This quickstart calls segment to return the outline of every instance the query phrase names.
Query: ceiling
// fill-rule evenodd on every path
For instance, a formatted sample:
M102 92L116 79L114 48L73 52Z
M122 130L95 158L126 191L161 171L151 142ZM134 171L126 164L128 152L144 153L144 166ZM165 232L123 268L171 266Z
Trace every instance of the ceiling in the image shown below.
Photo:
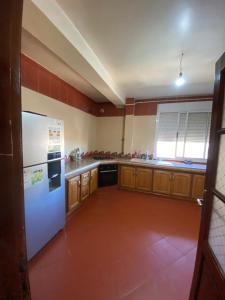
M58 57L39 41L28 32L24 28L22 31L22 43L21 41L22 53L23 53L44 67L51 72L55 74L60 78L68 83L92 99L96 102L108 102L107 98L102 95L99 91L92 86L83 78L67 65Z
M123 104L126 97L133 97L137 99L172 96L187 95L209 94L213 92L215 63L225 50L225 0L219 0L106 0L54 0L50 1L36 0L24 0L23 33L23 51L40 63L45 65L48 69L77 88L97 102L103 102L107 99L117 105ZM183 73L187 83L179 88L175 86L174 82L179 72L179 58L182 51L184 52L183 67Z
M225 0L191 0L187 1L177 0L104 0L57 0L57 2L78 29L109 72L115 82L124 92L126 97L145 98L179 95L189 95L213 92L214 70L215 62L225 50ZM178 74L179 56L184 50L183 70L186 80L186 85L179 88L174 87L174 80Z

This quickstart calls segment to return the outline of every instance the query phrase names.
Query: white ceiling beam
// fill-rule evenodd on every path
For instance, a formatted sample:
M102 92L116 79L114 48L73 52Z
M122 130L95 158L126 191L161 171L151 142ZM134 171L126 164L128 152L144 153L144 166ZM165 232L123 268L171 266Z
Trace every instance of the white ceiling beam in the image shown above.
M75 71L79 74L110 101L117 106L124 105L125 101L125 97L115 84L107 71L93 51L89 46L83 37L74 25L54 0L49 1L43 0L24 0L23 24L23 28L29 32Z

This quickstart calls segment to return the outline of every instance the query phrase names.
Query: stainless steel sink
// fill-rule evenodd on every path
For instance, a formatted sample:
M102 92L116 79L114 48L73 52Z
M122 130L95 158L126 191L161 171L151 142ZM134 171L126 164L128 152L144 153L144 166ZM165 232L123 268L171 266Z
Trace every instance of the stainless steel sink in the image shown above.
M165 161L155 160L148 160L136 158L132 158L131 161L133 162L145 164L159 165L163 165L172 166L173 164L173 163Z

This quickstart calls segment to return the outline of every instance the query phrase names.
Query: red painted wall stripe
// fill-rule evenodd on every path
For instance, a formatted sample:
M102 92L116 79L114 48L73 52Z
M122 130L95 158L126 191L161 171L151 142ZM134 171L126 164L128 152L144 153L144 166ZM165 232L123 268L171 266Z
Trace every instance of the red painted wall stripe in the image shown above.
M152 115L156 115L157 113L157 103L150 103L152 102L144 103L137 103L139 102L135 103L135 115L140 116Z
M126 101L125 114L128 115L134 115L135 111L135 102L134 98L127 98Z
M23 54L21 54L21 79L22 85L37 92L57 100L95 116L99 117L132 115L142 116L149 115L157 115L157 104L162 103L175 103L182 102L205 101L213 100L213 96L211 95L169 97L139 100L132 98L127 98L125 108L118 108L109 102L103 103L97 103L49 71L34 61Z
M117 108L116 106L109 102L105 102L103 103L99 103L98 106L99 106L98 113L97 117L107 117L120 116L124 116L125 112L125 108Z
M81 110L92 115L97 116L99 109L98 104L88 97L46 69L23 54L21 54L21 80L23 86L50 97Z

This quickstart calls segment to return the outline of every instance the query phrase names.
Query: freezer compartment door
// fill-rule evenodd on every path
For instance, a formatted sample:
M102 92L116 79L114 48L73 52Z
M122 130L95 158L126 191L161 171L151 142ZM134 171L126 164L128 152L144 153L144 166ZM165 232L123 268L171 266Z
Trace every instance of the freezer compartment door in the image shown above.
M35 164L39 164L47 161L48 141L48 132L47 130L48 118L46 117L30 113L22 112L22 130L23 152L23 166L30 166Z
M25 208L25 223L26 239L28 259L29 260L40 250L47 244L47 242L53 238L59 230L63 228L65 223L65 192L63 182L60 187L53 192L49 192L49 184L47 164L41 164L41 165L25 168L24 169L24 186Z
M49 118L47 118L48 126L47 131L48 129L48 157L54 154L55 153L59 154L60 152L60 157L63 158L64 158L64 122L61 120ZM59 158L58 155L57 158ZM50 159L52 158L47 158Z
M25 167L46 162L48 159L48 153L60 153L60 157L64 158L64 128L63 121L27 112L22 112L22 127L23 149L23 166Z

